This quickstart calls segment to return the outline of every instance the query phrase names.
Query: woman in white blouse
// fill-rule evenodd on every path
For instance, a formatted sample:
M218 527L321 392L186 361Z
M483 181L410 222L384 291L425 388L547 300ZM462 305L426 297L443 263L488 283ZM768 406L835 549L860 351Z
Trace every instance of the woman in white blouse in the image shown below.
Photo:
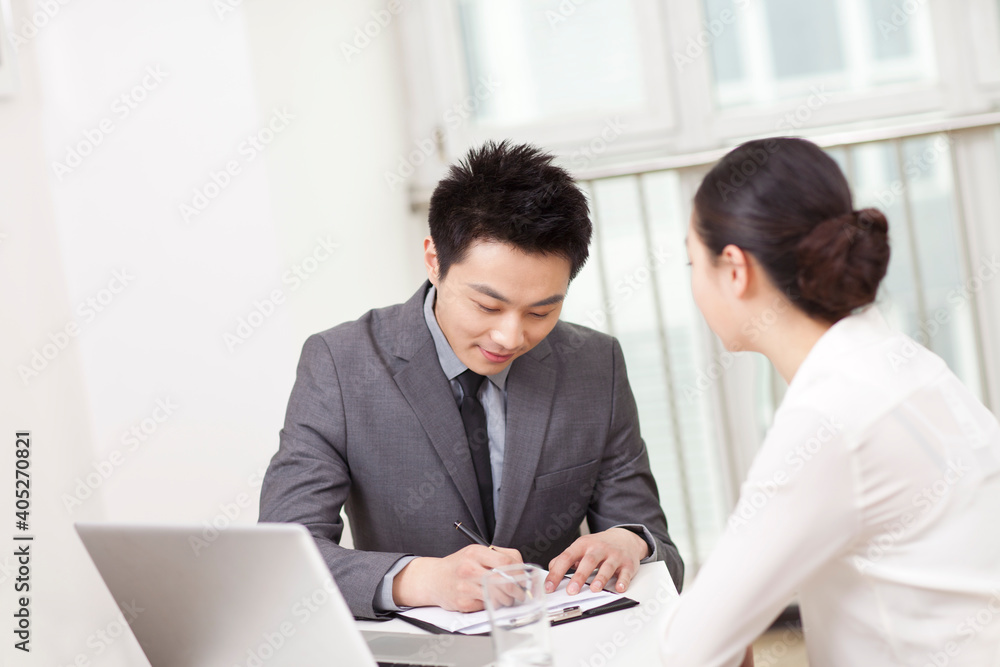
M849 186L836 163L811 142L797 139L771 139L746 143L727 155L707 176L697 192L687 241L692 270L692 294L709 325L729 349L762 352L790 385L746 480L724 536L673 611L662 634L662 661L671 667L740 665L746 648L797 594L811 667L879 667L889 665L989 667L1000 665L1000 428L995 418L961 383L939 357L887 326L873 302L889 261L888 224L877 209L854 210Z

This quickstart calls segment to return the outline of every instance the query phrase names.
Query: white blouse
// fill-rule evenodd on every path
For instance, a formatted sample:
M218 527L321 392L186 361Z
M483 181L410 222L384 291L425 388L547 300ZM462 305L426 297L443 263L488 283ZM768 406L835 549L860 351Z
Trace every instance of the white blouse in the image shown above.
M810 667L878 667L890 665L1000 667L1000 427L995 417L964 387L939 357L888 327L874 306L835 324L814 346L794 377L741 490L740 499L715 550L669 616L661 641L663 662L670 667L738 666L746 649L798 593Z

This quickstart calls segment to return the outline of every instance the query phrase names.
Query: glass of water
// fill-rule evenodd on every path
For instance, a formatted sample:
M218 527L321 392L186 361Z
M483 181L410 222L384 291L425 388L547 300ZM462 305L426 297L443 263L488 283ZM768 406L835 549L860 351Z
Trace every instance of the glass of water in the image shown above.
M483 578L485 605L491 622L491 635L498 667L550 667L553 663L549 631L550 626L546 604L544 586L546 571L536 565L526 564L514 564L494 569Z

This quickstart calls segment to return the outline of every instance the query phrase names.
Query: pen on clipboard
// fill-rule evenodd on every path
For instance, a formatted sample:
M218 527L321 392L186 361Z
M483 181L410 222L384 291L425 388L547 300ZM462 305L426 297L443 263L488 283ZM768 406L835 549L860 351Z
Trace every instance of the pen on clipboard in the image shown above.
M561 609L551 610L548 613L550 622L565 620L582 616L582 611L579 605L566 607Z
M548 610L547 615L550 623L560 621L564 621L580 617L584 614L578 605L557 609ZM537 616L532 615L511 619L506 625L510 628L518 628L533 623L537 621Z

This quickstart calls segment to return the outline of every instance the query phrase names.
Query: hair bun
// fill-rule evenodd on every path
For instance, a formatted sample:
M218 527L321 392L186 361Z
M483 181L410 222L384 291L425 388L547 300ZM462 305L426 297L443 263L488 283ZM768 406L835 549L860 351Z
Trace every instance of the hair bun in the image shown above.
M835 322L848 315L857 308L872 303L875 299L879 284L886 272L890 255L887 220L881 211L872 207L828 219L816 225L799 243L796 249L796 257L798 268L797 281L802 301L800 305L807 313Z

